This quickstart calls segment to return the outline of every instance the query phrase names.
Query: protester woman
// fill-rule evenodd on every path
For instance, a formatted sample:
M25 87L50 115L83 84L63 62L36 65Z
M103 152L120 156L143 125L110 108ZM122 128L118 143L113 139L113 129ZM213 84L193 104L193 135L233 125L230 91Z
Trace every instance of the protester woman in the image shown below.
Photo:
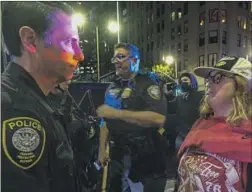
M230 57L225 57L212 67L200 67L195 69L195 74L201 77L205 78L205 97L200 108L200 117L195 123L180 148L178 155L179 160L178 173L178 182L177 191L184 192L251 192L252 190L252 112L252 98L251 94L252 82L252 64L248 61L242 58Z

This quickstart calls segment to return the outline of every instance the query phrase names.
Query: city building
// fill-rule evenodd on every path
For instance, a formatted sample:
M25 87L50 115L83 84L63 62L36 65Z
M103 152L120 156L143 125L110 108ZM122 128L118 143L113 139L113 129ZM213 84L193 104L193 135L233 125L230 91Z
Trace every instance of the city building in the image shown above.
M177 64L178 71L187 70L191 71L198 66L213 66L217 60L226 55L239 56L244 57L252 61L252 2L221 2L217 1L171 2L154 1L148 2L139 2L127 1L127 22L124 27L127 31L128 42L132 42L140 48L142 62L142 67L150 69L152 65L165 59L169 55L173 56Z
M110 72L114 70L114 66L111 63L111 58L113 57L114 49L114 44L116 44L118 40L118 36L116 32L109 31L108 26L110 22L117 22L117 7L116 2L108 2L103 1L99 2L87 2L90 8L88 18L89 31L90 33L88 36L89 45L88 49L91 49L91 53L85 62L87 68L91 67L95 69L93 71L93 75L97 80L98 68L97 70L98 65L97 44L99 49L99 67L100 71L99 75L102 77Z

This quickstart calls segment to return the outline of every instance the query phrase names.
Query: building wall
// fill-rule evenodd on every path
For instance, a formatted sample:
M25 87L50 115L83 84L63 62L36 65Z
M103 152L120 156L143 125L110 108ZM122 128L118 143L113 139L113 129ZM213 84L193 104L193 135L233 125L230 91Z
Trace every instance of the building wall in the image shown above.
M239 56L247 58L252 61L252 3L250 2L210 2L161 2L157 1L149 2L133 2L129 1L127 4L127 17L128 22L125 26L128 36L128 42L133 43L140 48L142 61L142 66L150 68L154 64L161 61L164 56L171 55L177 60L179 71L186 70L192 71L196 66L212 66L219 59L225 55ZM209 43L209 32L213 35L217 32L217 43L212 37L214 43ZM241 36L241 46L237 46L239 33ZM185 31L185 22L188 21L188 32ZM188 51L184 51L184 45L188 43ZM200 41L199 35L205 37L201 41L202 45L199 45ZM242 19L238 28L238 18ZM246 17L246 27L242 20ZM204 15L205 19L203 23L201 18ZM179 26L181 30L180 35L178 32ZM175 18L172 22L172 18L175 13ZM204 63L199 61L204 59ZM174 32L174 38L171 37ZM226 38L222 37L226 34ZM202 83L202 79L198 80ZM246 43L243 41L247 39Z

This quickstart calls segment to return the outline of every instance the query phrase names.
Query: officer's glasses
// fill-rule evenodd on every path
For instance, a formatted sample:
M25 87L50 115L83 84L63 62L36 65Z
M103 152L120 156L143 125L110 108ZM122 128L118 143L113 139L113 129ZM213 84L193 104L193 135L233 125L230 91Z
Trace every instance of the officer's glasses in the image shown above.
M224 77L232 78L235 77L231 75L227 75L222 73L217 73L214 75L210 75L206 78L205 79L205 84L209 83L210 79L214 84L219 84Z
M120 62L121 63L133 57L134 56L128 55L130 56L127 56L123 54L117 54L119 55L115 55L111 60L111 64L112 63L114 64Z

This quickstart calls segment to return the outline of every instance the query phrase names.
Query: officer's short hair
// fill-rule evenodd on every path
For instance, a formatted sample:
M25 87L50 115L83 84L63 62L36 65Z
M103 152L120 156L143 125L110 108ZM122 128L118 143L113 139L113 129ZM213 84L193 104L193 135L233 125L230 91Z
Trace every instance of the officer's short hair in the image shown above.
M140 58L140 54L139 50L135 45L126 43L117 43L119 44L115 44L114 49L115 50L121 48L126 49L129 53L130 54L136 58L138 61Z
M63 6L63 4L59 7L52 4L45 3L39 2L22 2L17 1L13 2L2 2L2 29L3 33L4 41L10 54L16 56L22 56L21 49L21 40L19 35L19 31L22 26L29 26L35 31L37 35L43 39L45 31L49 28L51 21L51 17L57 11L62 11L68 14L72 13L72 9L67 5Z

